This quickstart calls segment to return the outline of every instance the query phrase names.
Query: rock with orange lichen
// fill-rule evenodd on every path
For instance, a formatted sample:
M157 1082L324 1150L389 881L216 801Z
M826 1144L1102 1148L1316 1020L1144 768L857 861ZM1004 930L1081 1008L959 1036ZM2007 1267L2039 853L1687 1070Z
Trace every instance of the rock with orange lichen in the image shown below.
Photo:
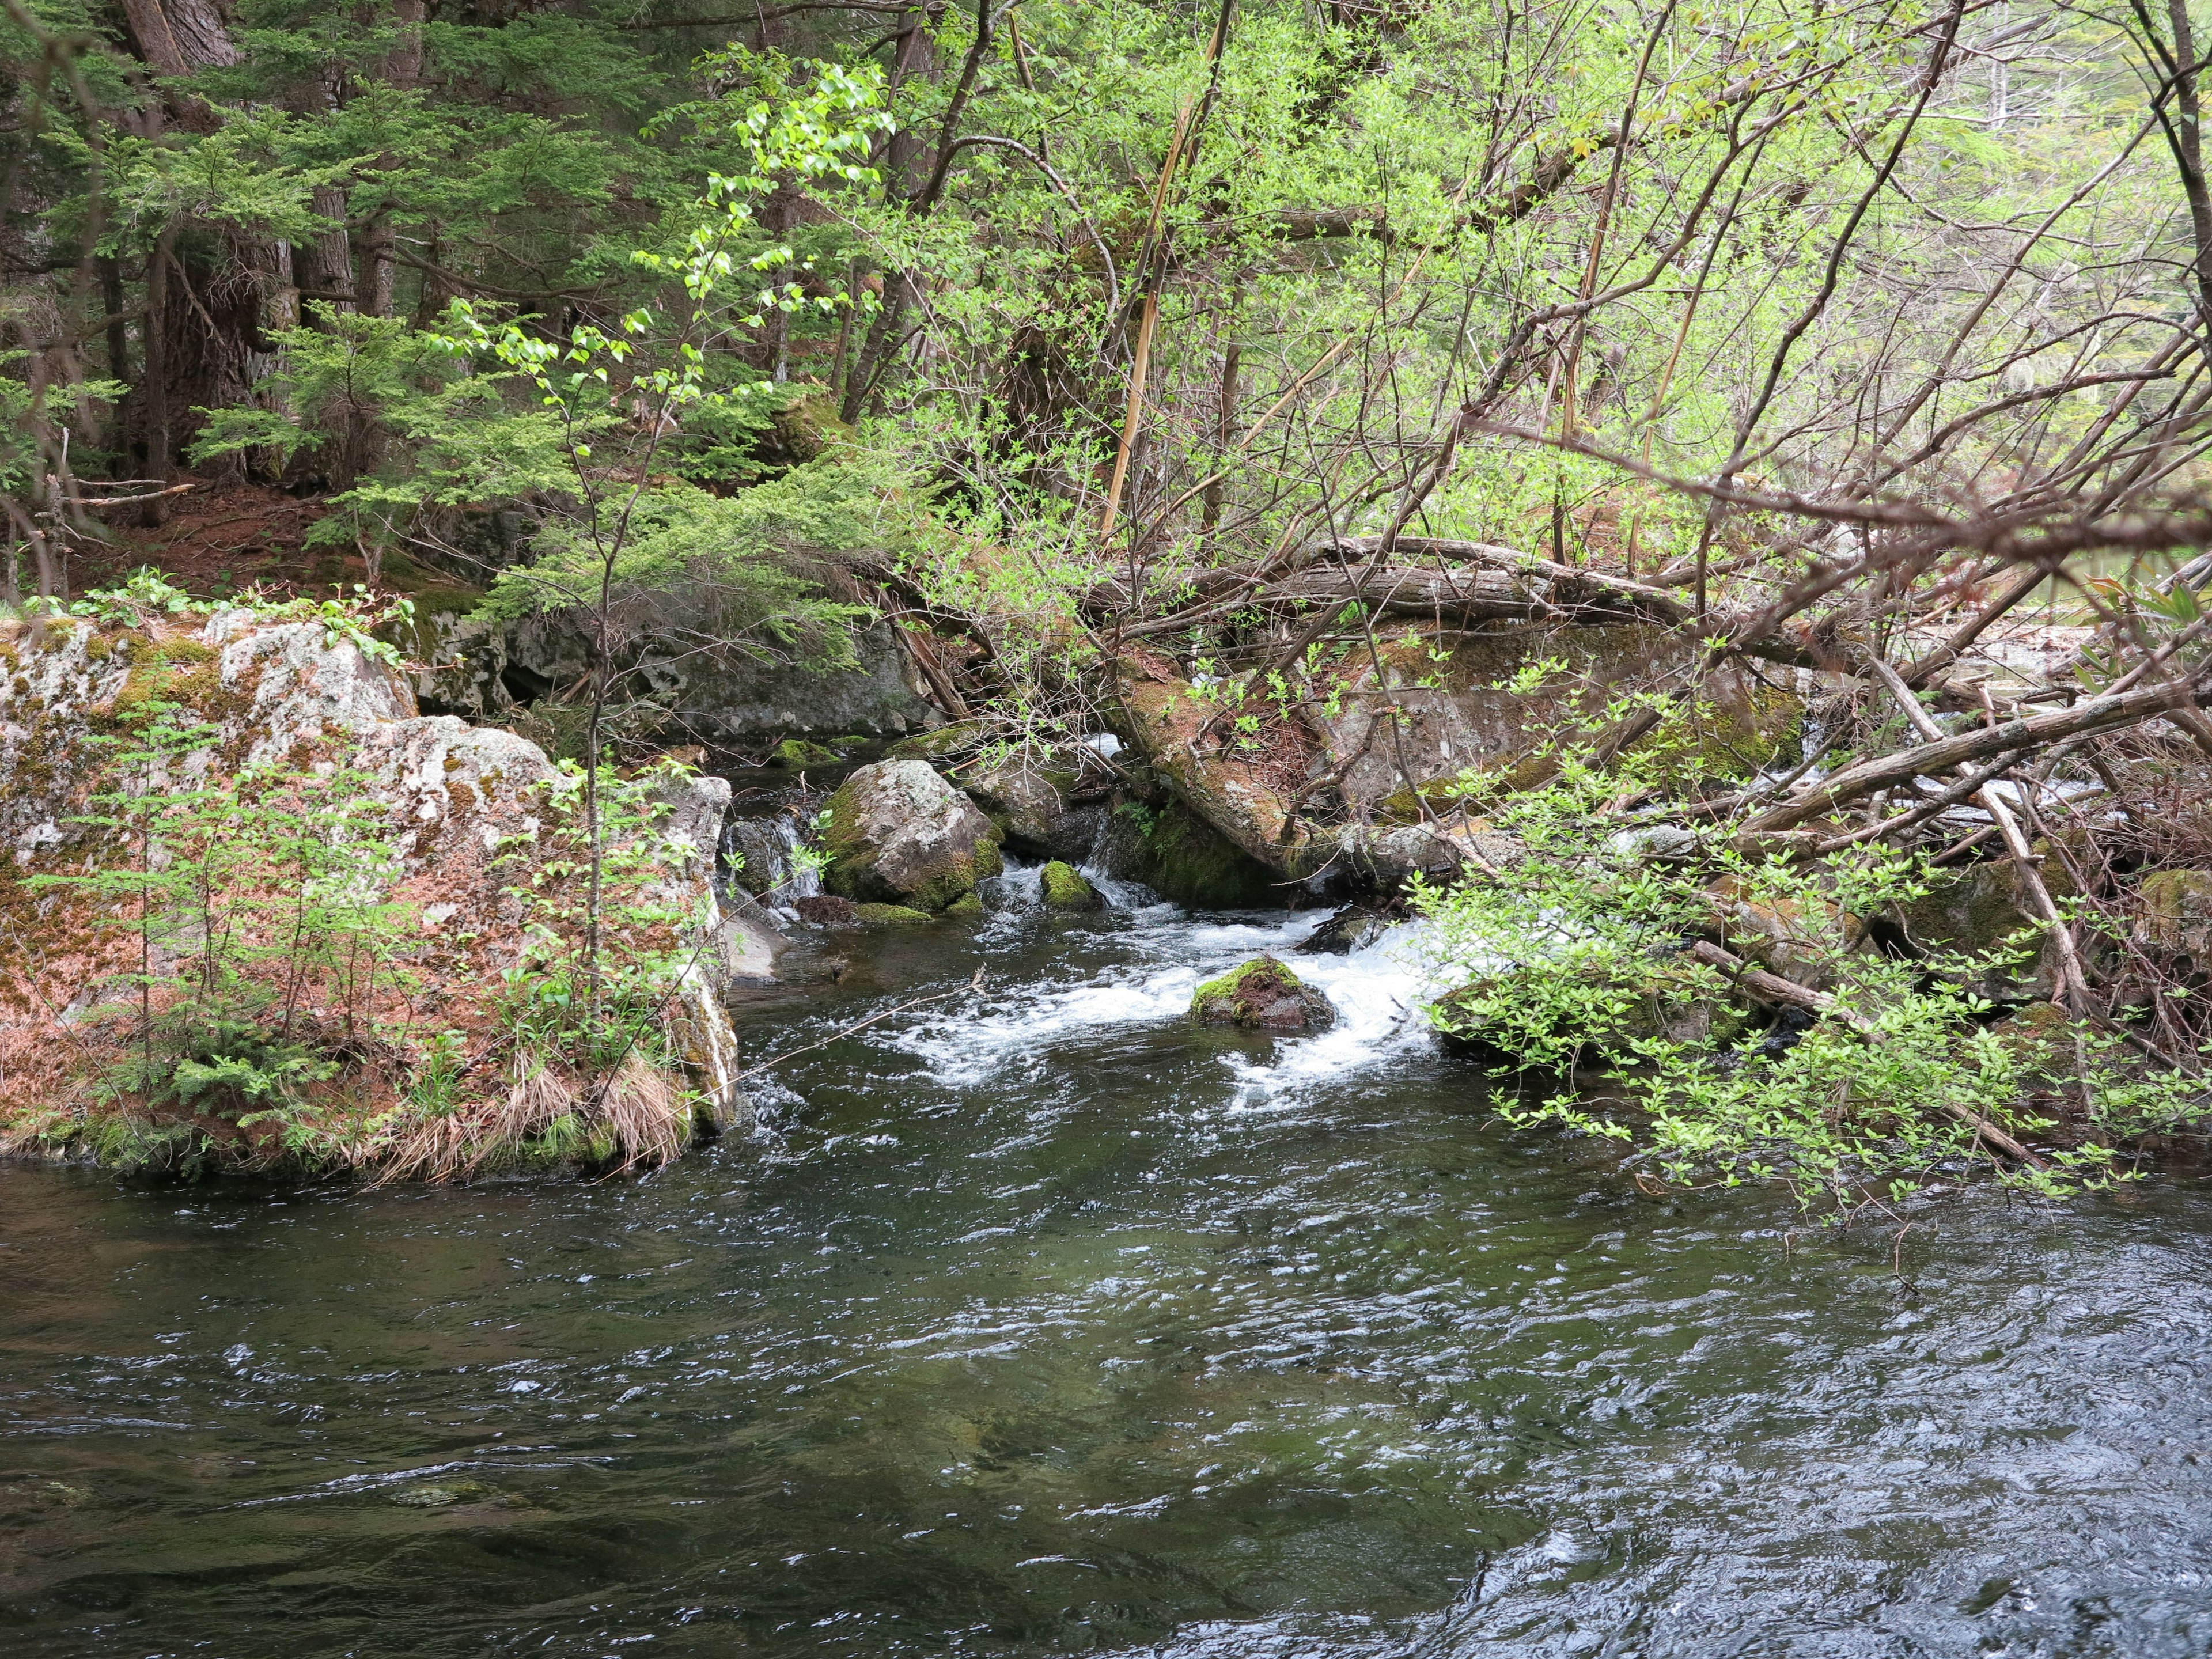
M729 786L672 768L606 788L625 815L608 848L601 971L647 974L623 992L651 1012L649 1038L594 1061L529 1012L579 930L581 779L514 733L419 713L405 678L345 628L229 608L197 615L113 609L0 624L0 1152L143 1162L360 1168L380 1174L451 1177L505 1163L643 1166L675 1156L690 1139L750 1120L722 990L730 952L714 884L714 850ZM333 836L374 839L380 933L374 969L284 947L282 870L249 848L231 857L228 963L239 1007L268 1009L294 1079L276 1105L253 1095L254 1066L238 1056L192 1059L200 1092L132 1086L132 1049L191 994L175 969L213 957L204 929L154 935L133 928L127 904L69 880L147 855L116 800L209 789L250 792L276 817L325 811ZM162 710L198 733L118 784L118 762ZM242 846L259 833L251 816L238 819Z

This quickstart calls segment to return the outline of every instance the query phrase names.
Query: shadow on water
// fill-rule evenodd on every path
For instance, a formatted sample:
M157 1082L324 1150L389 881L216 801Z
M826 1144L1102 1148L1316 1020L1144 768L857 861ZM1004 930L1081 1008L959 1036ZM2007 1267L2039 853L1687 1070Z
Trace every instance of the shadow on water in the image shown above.
M1887 1231L1784 1239L1795 1214L1759 1194L1641 1199L1588 1147L1501 1128L1474 1070L1436 1054L1405 1016L1415 984L1386 948L1309 963L1344 1015L1331 1033L1279 1042L1186 1028L1177 1014L1200 975L1304 934L1312 917L1194 921L1160 908L1062 921L1008 911L975 928L842 938L837 984L763 994L745 1012L756 1053L794 1047L989 964L984 993L911 1012L791 1062L769 1095L768 1130L637 1183L308 1193L137 1186L76 1170L0 1168L0 1650L13 1655L1148 1655L1356 1659L1516 1656L2200 1655L2212 1650L2211 1205L2180 1182L2051 1218L1955 1194L1919 1210L1899 1290Z

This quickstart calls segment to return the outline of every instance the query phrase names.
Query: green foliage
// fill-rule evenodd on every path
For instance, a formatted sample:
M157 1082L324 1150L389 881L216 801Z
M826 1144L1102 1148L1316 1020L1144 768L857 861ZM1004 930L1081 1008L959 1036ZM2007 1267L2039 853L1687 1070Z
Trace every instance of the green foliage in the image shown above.
M1528 855L1496 872L1448 889L1420 885L1416 902L1431 922L1432 973L1448 989L1428 1010L1439 1030L1504 1055L1523 1073L1521 1091L1499 1108L1515 1123L1550 1123L1625 1143L1634 1159L1670 1182L1782 1181L1806 1204L1845 1217L1868 1200L1893 1200L1981 1162L2014 1185L2054 1198L2127 1177L2118 1151L2130 1139L2198 1116L2206 1104L2197 1079L2147 1073L2116 1038L2081 1025L2008 1023L1967 988L1984 980L1994 959L1959 954L1904 962L1874 950L1862 920L1926 892L1929 874L1917 859L1859 847L1811 868L1750 859L1729 846L1732 825L1668 833L1664 857L1608 809L1620 781L1572 753L1556 782L1498 805L1494 827L1522 841ZM1729 982L1686 948L1726 930L1733 944L1832 992L1836 1005L1789 1045L1747 1030ZM1977 1118L2027 1139L2060 1131L2066 1144L2040 1170L2002 1161L1974 1126Z
M593 822L582 766L564 762L561 778L543 794L538 827L503 842L499 857L514 878L505 890L524 914L525 948L503 976L499 1021L523 1052L555 1056L587 1075L612 1073L633 1054L667 1065L667 1018L677 990L685 977L698 975L708 937L704 920L670 878L690 851L665 830L666 786L686 774L682 764L664 758L628 777L601 769ZM595 863L599 891L595 902L587 886Z
M627 533L611 561L585 526L549 526L536 561L501 574L484 602L483 615L506 618L590 605L599 599L604 578L629 634L742 647L748 638L811 666L846 665L855 660L851 630L866 608L826 598L807 569L867 547L873 526L877 475L836 462L809 465L735 496L724 498L676 483L642 493L630 514Z

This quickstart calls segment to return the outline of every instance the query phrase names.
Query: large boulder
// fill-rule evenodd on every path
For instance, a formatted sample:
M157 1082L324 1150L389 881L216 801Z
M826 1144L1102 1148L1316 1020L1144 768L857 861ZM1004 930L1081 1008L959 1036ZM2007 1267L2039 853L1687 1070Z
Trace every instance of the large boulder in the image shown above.
M1077 775L1073 766L1056 766L1017 757L963 780L967 791L1003 832L1007 845L1027 856L1048 856L1052 853L1055 825L1066 811Z
M1921 897L1890 906L1887 920L1902 933L1905 945L1917 952L1977 955L2003 951L2023 957L2017 963L1973 974L1968 988L1996 1003L2033 1001L2051 999L2060 983L2055 949L2045 935L2011 860L1976 863L1941 875ZM2039 866L2044 881L2054 896L2063 899L2073 892L2063 860L2046 857Z
M943 723L892 625L883 623L856 634L854 665L813 672L790 664L708 653L648 639L630 653L623 665L650 702L660 709L659 737L744 750L763 749L786 738L820 738L854 734L887 738L926 730ZM504 718L514 706L562 697L587 676L592 662L588 632L578 617L562 611L512 620L478 618L440 589L404 643L423 665L412 685L424 706L478 720Z
M1222 835L1178 799L1156 808L1132 799L1116 805L1107 817L1102 842L1105 867L1112 876L1140 883L1170 901L1192 908L1253 908L1282 903L1281 876Z
M215 1161L281 1162L281 1147L206 1103L134 1100L88 1086L137 1017L133 940L97 894L70 882L130 851L110 814L89 810L96 793L271 800L256 827L280 861L324 839L378 851L353 879L374 882L393 921L359 925L377 957L357 992L329 974L316 998L349 997L344 1018L370 1021L376 1066L354 1065L342 1042L293 1124L311 1136L303 1164L432 1176L466 1173L493 1155L655 1163L680 1151L694 1124L694 1097L641 1055L595 1083L557 1054L525 1066L510 1001L544 969L548 941L574 914L561 861L577 817L580 782L515 733L419 712L406 678L342 628L233 607L202 616L119 604L88 618L46 617L0 625L0 904L12 921L0 934L0 1151L140 1153L193 1139ZM619 853L635 915L651 913L678 954L659 1032L696 1093L698 1122L727 1128L747 1121L736 1039L721 998L735 957L714 880L727 783L673 771L658 775ZM279 939L255 934L269 911L248 865L231 871L238 975L286 957ZM147 763L126 758L161 710L194 734ZM208 950L206 933L183 927L163 936L164 950L182 959ZM313 1031L336 1017L310 1006L293 1025ZM342 801L315 793L316 779L346 778ZM343 811L344 831L317 832L317 815ZM457 1074L440 1072L457 1054L482 1055Z
M932 913L942 912L975 888L979 881L1001 872L1000 832L985 814L924 761L903 760L880 762L855 771L831 798L823 844L830 859L823 884L831 894L860 902L889 902Z

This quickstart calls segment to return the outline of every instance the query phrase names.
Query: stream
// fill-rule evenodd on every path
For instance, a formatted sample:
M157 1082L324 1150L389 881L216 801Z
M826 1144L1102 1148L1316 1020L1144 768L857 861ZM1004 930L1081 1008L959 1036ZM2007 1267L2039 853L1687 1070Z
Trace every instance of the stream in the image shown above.
M67 1168L0 1166L0 1655L30 1656L991 1656L1141 1654L1164 1659L1456 1659L1462 1656L2197 1656L2212 1653L2212 1196L2180 1177L2051 1214L1969 1188L1839 1236L1761 1191L1641 1196L1598 1146L1504 1125L1482 1071L1422 1035L1402 939L1297 962L1340 1011L1332 1030L1289 1040L1188 1027L1181 1012L1199 978L1310 933L1317 914L1194 918L1123 890L1108 913L1057 919L1029 907L1017 874L981 923L818 937L793 958L815 981L749 994L739 1019L753 1054L789 1050L988 969L984 988L901 1013L779 1067L757 1136L714 1146L647 1180L368 1190L152 1183Z

